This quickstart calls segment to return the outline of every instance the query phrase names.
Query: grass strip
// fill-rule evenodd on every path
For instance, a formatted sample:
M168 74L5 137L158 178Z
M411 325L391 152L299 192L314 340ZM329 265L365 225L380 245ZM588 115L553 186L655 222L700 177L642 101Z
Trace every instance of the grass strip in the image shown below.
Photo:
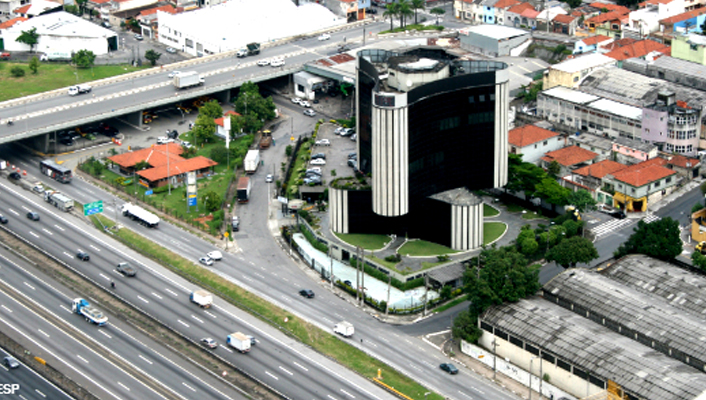
M432 311L440 313L463 302L467 300L467 296L465 295L461 295L455 299L444 304L438 307L433 309Z
M488 244L498 239L506 231L507 227L505 223L499 222L485 222L484 225L484 244Z
M239 287L216 274L128 229L121 229L114 235L119 241L145 256L155 260L191 282L209 290L238 307L243 309L325 355L333 358L339 363L371 380L377 376L379 369L385 383L400 392L414 399L443 400L443 396L433 393L425 397L429 390L413 380L333 335L303 320L298 319L286 311ZM104 226L110 228L115 225L113 221L101 215L93 215L91 218L95 226L101 230Z

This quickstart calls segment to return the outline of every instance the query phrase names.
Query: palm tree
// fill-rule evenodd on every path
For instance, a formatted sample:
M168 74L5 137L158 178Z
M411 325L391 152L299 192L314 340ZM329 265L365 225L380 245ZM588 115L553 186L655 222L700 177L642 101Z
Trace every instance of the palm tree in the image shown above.
M386 8L383 14L383 17L389 17L390 19L391 26L390 31L394 30L393 29L393 23L394 17L398 16L399 8L399 3L391 3L387 4Z
M436 15L437 21L436 20L436 25L440 24L439 23L439 16L445 14L445 9L437 7L436 8L432 8L430 11L430 13Z
M399 18L400 16L401 26L404 27L405 25L405 17L409 17L409 16L413 15L412 6L409 0L398 0L397 4L399 8L398 12Z
M416 26L418 24L417 15L417 10L422 9L426 8L425 7L426 0L411 0L411 7L414 11L415 23Z

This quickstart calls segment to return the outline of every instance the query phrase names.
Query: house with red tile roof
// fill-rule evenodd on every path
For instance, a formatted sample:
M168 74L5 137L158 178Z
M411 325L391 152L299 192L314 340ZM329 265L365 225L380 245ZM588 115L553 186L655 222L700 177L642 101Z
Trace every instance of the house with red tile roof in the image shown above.
M225 139L226 137L225 122L224 122L226 118L230 118L232 116L241 116L241 114L231 110L225 111L223 117L215 119L214 121L216 125L216 136L221 137L219 138Z
M182 146L176 143L170 143L163 145L155 145L151 147L108 157L109 160L119 167L121 174L132 177L135 173L141 178L140 183L152 188L164 186L169 182L173 185L177 185L185 181L187 172L196 172L197 177L201 177L210 173L213 166L218 165L215 161L199 156L188 159L181 157L183 151ZM136 164L146 162L150 167L136 172Z
M659 21L660 31L663 35L669 35L677 33L681 33L700 32L701 28L700 28L706 20L706 8L700 8L682 13L663 19Z
M657 157L605 175L604 182L606 187L614 191L613 201L613 207L622 209L628 212L632 211L643 212L647 211L649 204L657 201L673 191L679 181L677 172L662 165L662 161Z
M584 21L584 26L586 26L590 32L611 37L622 37L622 27L628 23L629 19L629 13L622 13L621 9L620 11L611 11L589 18Z
M565 146L564 138L559 133L545 129L535 125L525 125L510 130L508 134L509 138L509 152L512 154L522 154L523 161L531 163L538 164L541 158L545 153L557 150Z
M671 47L651 40L641 40L615 49L604 54L604 55L612 58L621 61L631 58L638 58L645 59L650 54L654 52L670 55L671 51ZM617 66L621 66L620 62Z
M566 187L574 186L578 188L582 188L588 190L593 196L596 201L600 203L610 204L612 206L613 202L613 198L612 194L601 190L604 185L603 178L607 175L612 174L628 167L629 166L607 159L577 169L572 171L571 175L564 178L562 183Z
M138 15L134 18L142 25L142 31L143 35L156 39L159 37L158 30L158 11L159 11L171 14L177 14L178 10L172 4L169 4L157 7L153 7L140 11Z
M21 22L28 20L28 18L24 17L18 17L9 20L2 23L0 23L0 30L6 29L9 28L18 23Z
M523 2L508 8L505 12L505 25L517 28L525 27L530 29L536 27L536 18L539 13L530 3Z
M555 161L559 164L561 168L559 176L569 175L573 170L592 164L596 161L598 154L589 150L576 146L569 146L558 150L546 153L541 159L541 167L547 169L551 163Z
M552 32L556 33L565 34L572 36L574 35L578 24L578 18L570 15L562 14L557 14L551 21L551 28Z
M33 0L32 2L20 7L14 9L12 12L15 16L30 18L37 16L55 12L63 10L63 5L57 2L43 0Z
M605 9L609 12L612 11L617 11L621 13L622 14L626 14L630 12L630 10L626 7L615 4L603 3L599 2L595 2L590 4L590 6L595 8L601 11Z
M580 54L596 52L597 49L601 46L607 45L615 39L604 35L597 35L586 38L581 38L575 42L573 54Z

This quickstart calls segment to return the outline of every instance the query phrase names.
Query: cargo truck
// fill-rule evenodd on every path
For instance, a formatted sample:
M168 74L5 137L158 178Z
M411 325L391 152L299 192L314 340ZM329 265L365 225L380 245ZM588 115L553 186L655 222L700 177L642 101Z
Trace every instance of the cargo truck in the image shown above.
M69 95L74 96L79 94L90 93L92 89L91 85L83 84L73 86L69 87L68 92Z
M260 159L260 154L259 150L249 150L246 155L244 162L244 169L247 174L253 174L256 172L261 160Z
M354 333L354 327L351 323L344 321L337 323L334 327L334 332L339 334L345 337L351 337Z
M44 192L44 197L45 201L53 205L63 211L68 212L72 210L74 206L74 200L59 192L55 191L50 191L48 190Z
M265 149L269 148L272 143L272 136L271 131L267 130L266 130L262 132L262 136L260 142L260 147L261 149Z
M91 306L90 306L89 302L82 298L75 298L72 303L72 312L79 315L83 316L87 322L90 322L100 326L102 326L106 324L109 318L103 314L103 312Z
M205 82L204 78L201 78L199 73L195 71L188 71L190 72L185 72L175 75L173 79L174 86L179 89L183 89L189 87L203 85Z
M249 177L241 177L238 182L237 193L237 199L238 203L247 203L249 200L249 196L251 188L251 183Z
M251 339L247 336L240 332L236 332L228 335L227 338L227 344L239 351L239 352L244 353L249 352L251 348Z
M198 305L203 308L210 308L213 303L213 295L203 290L197 290L192 292L190 296L190 301Z
M159 217L158 217L152 213L147 211L141 207L134 205L130 203L124 203L122 206L122 214L132 219L141 223L142 225L153 228L157 227L160 221Z
M237 57L242 58L247 56L258 55L260 52L260 44L258 43L252 42L254 43L247 44L246 48L237 51Z

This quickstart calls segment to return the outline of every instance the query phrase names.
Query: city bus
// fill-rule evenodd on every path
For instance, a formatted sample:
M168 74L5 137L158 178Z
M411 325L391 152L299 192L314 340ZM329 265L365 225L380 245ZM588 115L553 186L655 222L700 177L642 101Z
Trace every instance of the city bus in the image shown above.
M62 166L58 164L51 160L44 160L40 162L40 169L43 174L57 181L64 183L69 183L72 178L72 173L71 169Z

